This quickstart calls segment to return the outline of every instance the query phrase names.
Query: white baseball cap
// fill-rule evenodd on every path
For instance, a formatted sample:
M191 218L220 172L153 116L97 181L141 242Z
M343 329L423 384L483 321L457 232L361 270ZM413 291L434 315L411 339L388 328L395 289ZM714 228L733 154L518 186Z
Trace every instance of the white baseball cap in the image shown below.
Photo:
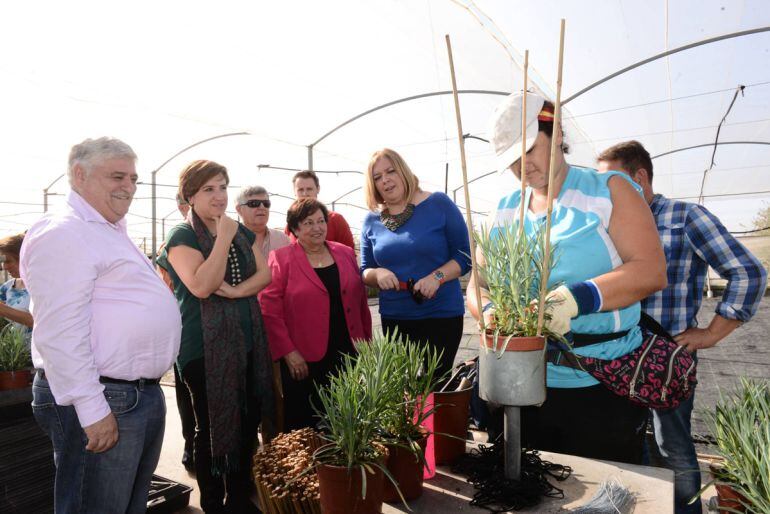
M496 165L501 172L505 171L515 162L521 158L522 148L521 142L522 132L522 119L523 93L518 92L510 95L496 107L491 118L488 132L491 136L490 143L495 154ZM532 148L538 133L538 117L546 100L537 94L528 92L526 96L527 107L526 118L527 123L526 132L526 152Z

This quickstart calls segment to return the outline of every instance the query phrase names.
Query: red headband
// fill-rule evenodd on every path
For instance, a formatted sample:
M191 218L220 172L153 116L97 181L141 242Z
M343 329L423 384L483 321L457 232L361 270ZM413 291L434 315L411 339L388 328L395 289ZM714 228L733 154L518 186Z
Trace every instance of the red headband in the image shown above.
M554 123L554 108L550 106L544 106L538 115L538 121Z

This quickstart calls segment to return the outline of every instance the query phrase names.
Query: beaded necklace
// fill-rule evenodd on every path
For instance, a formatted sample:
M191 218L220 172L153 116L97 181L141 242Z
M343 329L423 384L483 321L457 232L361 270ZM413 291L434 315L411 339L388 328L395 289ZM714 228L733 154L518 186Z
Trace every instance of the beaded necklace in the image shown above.
M401 213L394 215L392 215L386 211L380 211L380 217L381 221L386 228L393 231L404 225L409 220L413 213L415 205L409 202Z
M234 286L242 282L242 278L240 269L240 265L238 261L237 256L235 245L231 244L229 249L228 256L228 261L230 268L230 273L232 284L230 285Z

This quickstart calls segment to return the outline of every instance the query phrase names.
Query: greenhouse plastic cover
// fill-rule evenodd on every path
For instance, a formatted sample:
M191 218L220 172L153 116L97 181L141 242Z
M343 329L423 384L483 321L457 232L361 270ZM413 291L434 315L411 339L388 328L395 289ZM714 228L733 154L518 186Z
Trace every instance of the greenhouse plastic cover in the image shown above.
M232 186L262 184L275 195L270 226L282 226L292 192L290 169L308 168L308 144L313 146L313 168L319 171L364 172L371 152L387 145L403 154L426 190L445 191L464 207L460 155L452 96L446 94L398 103L362 117L317 141L339 124L367 110L405 97L451 90L445 35L450 34L459 89L509 92L522 89L523 53L529 49L529 88L555 98L560 18L566 19L562 99L623 68L666 51L722 35L770 26L770 5L766 0L596 1L330 0L263 2L14 2L3 6L0 112L4 162L0 228L5 234L24 229L42 213L43 189L65 172L69 147L87 137L116 136L131 144L139 156L140 186L128 217L130 235L140 243L150 236L150 174L158 168L158 219L165 218L164 229L179 220L173 200L178 173L187 162L199 158L215 159L229 168ZM674 197L703 202L734 231L750 230L755 213L770 199L770 145L770 133L770 32L761 32L692 48L649 63L607 81L563 105L570 164L593 166L598 152L619 141L637 138L654 156L692 146L707 145L654 159L655 191ZM366 212L358 173L322 173L320 198L345 216L356 233ZM517 182L511 173L489 175L470 184L471 202L478 223ZM463 133L486 139L489 115L502 95L460 94ZM473 179L494 171L489 145L473 137L466 140L468 178ZM48 189L51 208L61 205L67 188L65 177ZM711 166L718 128L740 86L744 86L721 127L718 142L742 142L718 146ZM204 139L237 131L250 135L226 136L193 147L165 163L180 150Z

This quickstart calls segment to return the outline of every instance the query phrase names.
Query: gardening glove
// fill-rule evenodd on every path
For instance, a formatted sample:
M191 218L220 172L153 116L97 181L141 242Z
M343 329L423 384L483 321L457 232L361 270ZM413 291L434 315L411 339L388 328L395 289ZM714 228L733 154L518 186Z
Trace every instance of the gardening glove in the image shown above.
M571 319L578 315L578 305L572 293L566 286L562 285L547 295L545 301L547 307L546 314L551 316L546 318L545 325L548 330L559 335L563 335L570 331Z

